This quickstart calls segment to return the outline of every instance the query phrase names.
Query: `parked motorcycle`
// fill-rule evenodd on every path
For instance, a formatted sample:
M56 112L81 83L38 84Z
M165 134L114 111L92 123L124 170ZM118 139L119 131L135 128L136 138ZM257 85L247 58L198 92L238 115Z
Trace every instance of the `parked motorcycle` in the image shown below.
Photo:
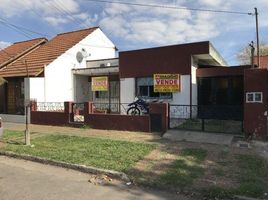
M135 115L148 114L149 112L149 103L148 103L142 99L137 97L135 101L127 105L130 107L128 108L127 113L129 115Z

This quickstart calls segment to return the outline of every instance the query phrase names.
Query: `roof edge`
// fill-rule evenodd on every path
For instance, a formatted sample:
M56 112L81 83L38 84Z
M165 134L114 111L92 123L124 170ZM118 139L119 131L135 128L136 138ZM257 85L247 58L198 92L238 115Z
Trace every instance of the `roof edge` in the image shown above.
M210 41L209 43L209 53L211 57L221 65L224 66L228 66L228 64L225 60L213 45Z
M41 40L37 43L29 48L22 52L18 55L14 57L10 57L10 59L5 62L1 64L0 65L0 69L7 65L12 64L10 63L14 62L22 57L26 54L30 52L39 46L43 43L45 43L49 41L45 38L39 38L43 40ZM31 41L33 40L28 40ZM25 40L24 42L26 42Z
M190 42L188 43L174 44L162 46L160 46L145 48L137 49L122 51L118 53L124 53L135 51L148 50L157 49L170 47L181 46L191 45L198 44L203 44L201 43L207 44L210 42L208 41L201 41L197 42Z
M67 34L78 32L79 32L92 29L97 30L95 29L100 29L100 27L96 26L94 27L93 27L82 29L77 30L73 31L65 32L57 34L57 36Z
M48 41L48 39L44 37L39 37L41 38L36 38L28 40L21 41L15 42L12 44L17 44L21 43L28 42L36 40L42 40L40 39Z

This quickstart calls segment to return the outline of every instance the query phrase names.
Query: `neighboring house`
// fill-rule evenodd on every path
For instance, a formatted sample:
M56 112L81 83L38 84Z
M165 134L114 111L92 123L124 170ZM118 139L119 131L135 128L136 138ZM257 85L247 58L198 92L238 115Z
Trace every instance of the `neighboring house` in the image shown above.
M76 101L76 88L84 88L83 94L88 91L87 87L89 86L87 77L74 76L71 69L80 68L86 68L86 60L92 60L110 58L115 57L116 52L116 48L115 46L98 27L97 27L87 29L59 34L45 44L14 60L14 61L2 66L0 70L0 76L9 81L6 85L4 91L6 97L4 100L4 112L8 114L20 114L24 112L14 108L15 102L7 100L13 98L14 94L19 94L16 92L9 92L10 85L14 80L18 80L20 86L15 86L15 88L20 87L21 93L20 97L23 105L26 100L34 99L39 102L53 102Z
M110 101L115 108L112 108L112 111L119 111L119 106L117 105L119 102L125 106L129 103L133 102L135 97L139 96L149 101L152 100L161 100L172 104L189 105L197 105L197 84L196 71L199 65L215 65L219 66L226 65L226 63L210 42L201 42L168 46L153 48L130 51L123 52L119 52L119 59L114 59L91 61L87 61L87 69L74 69L74 74L82 74L89 77L89 82L93 76L109 76L109 91L89 91L90 100L94 102L97 106L101 106L101 103L108 103L110 96ZM154 93L153 88L153 74L180 74L180 84L181 88L180 92L172 93Z
M16 68L17 73L15 77L10 77L8 73L13 74L12 70L5 74L1 74L1 76L4 76L9 83L0 86L0 113L5 113L20 114L24 113L24 77L19 74L21 70ZM1 51L0 52L0 71L3 72L5 71L7 67L11 65L17 61L25 69L25 63L23 57L31 53L47 42L47 39L43 38L39 38L32 40L14 43L14 44Z

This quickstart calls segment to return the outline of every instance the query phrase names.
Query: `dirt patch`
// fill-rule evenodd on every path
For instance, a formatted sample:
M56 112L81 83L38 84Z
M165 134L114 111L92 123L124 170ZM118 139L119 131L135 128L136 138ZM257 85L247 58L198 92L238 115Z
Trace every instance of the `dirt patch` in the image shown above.
M156 133L133 132L125 131L101 130L86 128L79 128L65 127L53 126L37 125L33 125L31 124L29 130L30 128L31 133L52 134L76 135L80 136L91 137L107 138L111 139L120 140L134 141L143 142L161 142L161 138L160 134ZM5 123L5 129L9 130L20 131L24 131L25 129L25 125L23 124Z
M166 168L168 168L176 159L177 158L176 155L168 153L164 151L163 150L164 147L153 150L150 154L149 154L142 160L135 165L135 167L131 169L130 173L137 173L141 172L144 174L143 175L142 179L149 178L151 179L160 175L164 173Z
M186 142L175 142L171 143L165 144L158 148L153 151L148 155L141 161L137 163L135 167L131 169L129 174L136 180L137 184L141 184L154 187L163 188L160 183L156 182L160 180L158 178L169 170L171 165L175 162L180 155L183 149L191 148L194 149L202 149L207 151L207 155L204 161L202 161L201 165L204 170L204 174L200 177L196 178L193 183L182 190L178 187L175 187L170 190L175 191L188 191L189 193L203 190L212 187L217 187L229 190L239 187L239 182L237 179L237 175L240 169L238 165L238 161L236 157L239 155L254 155L255 153L253 149L247 149L239 148L235 146L227 147L229 146L224 146L208 144L202 144ZM160 187L157 186L159 183ZM165 190L168 188L164 188Z
M4 143L0 141L0 149L4 147L6 145Z
M210 151L207 156L205 162L204 160L203 166L205 169L205 174L201 178L197 179L193 185L193 188L203 189L209 187L219 187L227 189L233 188L238 186L238 184L232 177L234 176L237 166L236 168L235 160L232 153L227 148L225 149L215 149Z

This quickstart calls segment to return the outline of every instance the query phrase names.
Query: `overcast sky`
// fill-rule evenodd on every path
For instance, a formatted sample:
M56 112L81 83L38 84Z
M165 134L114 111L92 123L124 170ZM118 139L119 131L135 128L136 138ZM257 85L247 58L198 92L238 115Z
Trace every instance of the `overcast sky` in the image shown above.
M255 39L255 16L218 13L206 12L199 12L187 10L179 10L159 8L140 7L128 5L101 3L93 2L85 0L0 0L0 18L7 20L15 25L27 28L46 35L50 38L61 32L71 31L93 26L100 26L107 36L113 41L120 51L143 48L209 40L217 49L227 61L230 64L237 64L236 55L239 50ZM170 6L210 9L214 10L228 10L242 12L254 12L254 7L257 7L259 11L260 39L262 43L268 43L268 0L143 0L131 0L133 1L120 0L124 2L133 2L145 4L156 4ZM0 22L0 46L1 48L13 42L27 40L31 38L41 37L41 35L27 33L28 37Z

